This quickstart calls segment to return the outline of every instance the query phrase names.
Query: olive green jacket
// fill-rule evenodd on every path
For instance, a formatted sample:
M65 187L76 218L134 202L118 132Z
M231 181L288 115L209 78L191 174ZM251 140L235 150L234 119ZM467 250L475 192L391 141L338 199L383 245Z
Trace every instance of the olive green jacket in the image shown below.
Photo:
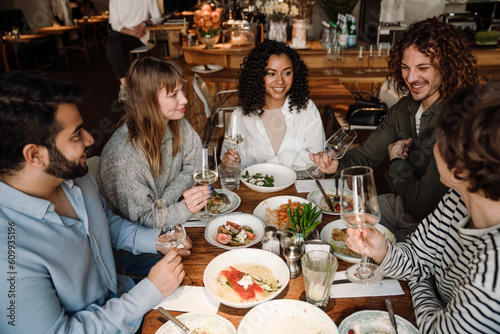
M435 209L437 205L449 188L441 183L435 159L433 155L433 148L435 141L435 128L440 112L440 98L433 105L423 112L420 122L420 134L417 138L415 119L420 103L413 100L410 95L403 98L389 110L386 119L370 135L368 139L358 147L348 151L340 161L338 171L350 166L360 165L374 167L383 161L388 155L388 145L402 139L414 138L408 154L408 159L397 161L390 165L389 174L396 191L403 201L405 211L412 216L415 221L419 222Z

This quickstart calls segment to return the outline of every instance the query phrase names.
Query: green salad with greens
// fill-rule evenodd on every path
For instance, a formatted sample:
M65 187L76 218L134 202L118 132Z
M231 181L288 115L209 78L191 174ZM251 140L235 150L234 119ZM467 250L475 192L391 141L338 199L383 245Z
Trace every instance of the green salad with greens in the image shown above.
M270 177L267 173L265 176L261 173L257 173L252 175L249 174L248 169L245 174L241 175L242 178L247 182L258 186L267 187L274 187L274 177L271 175Z

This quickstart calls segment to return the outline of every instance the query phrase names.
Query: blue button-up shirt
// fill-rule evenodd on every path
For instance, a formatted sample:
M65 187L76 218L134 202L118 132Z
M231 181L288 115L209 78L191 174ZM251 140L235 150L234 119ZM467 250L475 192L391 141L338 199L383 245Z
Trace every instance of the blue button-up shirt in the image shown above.
M2 276L0 280L0 333L135 333L144 314L164 299L161 293L147 278L118 298L111 298L120 294L115 267L112 248L122 249L135 253L156 253L156 244L152 229L141 227L114 214L105 208L104 200L99 195L95 179L89 174L83 177L64 182L61 186L79 218L78 220L60 216L56 213L54 203L30 196L0 181L0 267Z

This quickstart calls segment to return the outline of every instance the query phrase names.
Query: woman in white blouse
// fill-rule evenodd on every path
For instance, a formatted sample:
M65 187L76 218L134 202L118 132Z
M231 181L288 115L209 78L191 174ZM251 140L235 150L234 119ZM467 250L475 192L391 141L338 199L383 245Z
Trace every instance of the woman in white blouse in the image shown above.
M411 292L420 333L500 333L500 124L500 83L491 83L480 86L472 86L458 92L444 105L437 125L434 151L441 182L451 188L431 214L424 219L407 243L389 244L376 229L364 230L361 237L360 231L349 229L347 243L355 251L366 254L379 264L387 276L408 280Z
M242 168L255 164L264 162L284 165L295 170L304 170L307 164L311 163L308 151L317 152L323 150L325 138L323 126L319 112L315 105L309 98L307 75L307 68L297 52L284 43L268 40L256 46L244 60L239 75L239 106L233 113L241 122L244 141L238 145L238 155L233 150L233 146L225 140L222 151L223 155L222 162L241 161Z

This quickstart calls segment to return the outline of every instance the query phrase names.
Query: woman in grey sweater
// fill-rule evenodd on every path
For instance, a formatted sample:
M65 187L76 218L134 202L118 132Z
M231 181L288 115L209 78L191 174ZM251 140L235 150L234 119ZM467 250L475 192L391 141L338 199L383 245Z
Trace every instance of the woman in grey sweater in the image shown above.
M127 75L127 88L129 97L125 103L126 113L119 126L104 148L101 157L97 180L100 191L110 209L125 218L148 227L153 227L152 212L152 202L162 198L166 199L168 205L169 219L185 221L194 213L199 212L204 206L210 196L209 186L194 186L193 173L194 153L196 148L201 148L201 141L199 136L184 117L187 100L183 92L184 79L182 69L175 63L162 59L150 57L145 57L134 61Z

